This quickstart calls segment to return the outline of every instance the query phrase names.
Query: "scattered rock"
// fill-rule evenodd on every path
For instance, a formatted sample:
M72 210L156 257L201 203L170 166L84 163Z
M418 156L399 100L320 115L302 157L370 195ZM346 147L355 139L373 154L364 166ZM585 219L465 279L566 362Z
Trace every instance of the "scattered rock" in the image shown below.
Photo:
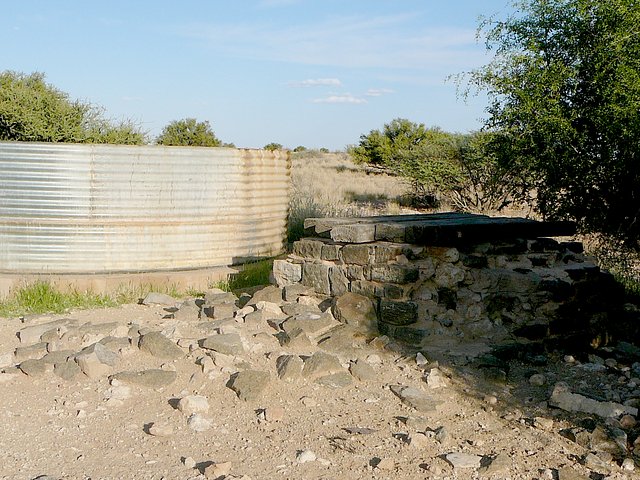
M557 384L554 389L549 401L549 405L568 411L589 413L604 417L617 417L623 414L630 414L635 416L639 413L637 408L612 402L603 402L591 399L582 395L572 393L563 385Z
M169 437L174 434L174 430L172 426L168 424L164 423L152 423L148 429L148 433L153 436L160 437ZM195 461L191 468L195 467Z
M336 298L333 307L333 315L338 321L358 327L368 331L377 331L377 316L374 305L370 298L356 293L348 292Z
M149 292L140 303L147 306L154 305L174 306L177 302L175 298L165 294L157 292Z
M320 377L344 371L344 370L338 358L324 352L316 352L304 360L304 364L302 372L302 376L309 379L314 380Z
M434 412L439 404L440 403L436 401L429 395L422 391L412 387L397 385L391 385L390 390L405 404L421 412Z
M461 452L454 452L445 455L446 460L455 468L479 468L481 464L482 457L477 455Z
M75 360L78 365L84 374L90 378L97 378L105 375L109 373L113 367L115 367L119 359L119 356L100 343L94 343L81 351L75 355Z
M237 395L241 400L248 401L254 401L261 397L262 393L266 389L270 382L270 377L269 372L253 370L246 370L233 375L230 380L229 386Z
M184 351L172 341L159 332L151 332L144 335L142 335L139 341L139 347L141 351L144 351L158 358L171 360L181 358L184 356Z
M264 301L274 303L280 305L283 303L283 293L282 289L276 286L268 286L256 292L248 302L247 305L254 305L261 301Z
M445 387L447 386L447 381L445 377L438 368L432 368L429 372L425 373L424 378L429 388L434 389Z
M511 457L509 454L502 452L504 453L500 453L492 459L488 465L481 467L479 471L481 475L489 476L490 477L498 475L502 475L509 471L513 462Z
M558 469L558 480L589 480L589 477L581 474L574 469L570 467L562 467Z
M301 377L304 363L300 357L296 355L282 355L276 359L276 365L278 376L281 380L290 381L296 380Z
M302 450L297 453L296 458L297 463L302 464L315 461L317 459L316 455L313 451L309 450Z
M46 371L46 364L43 360L29 359L24 361L19 364L19 369L25 374L31 377L36 377L44 375Z
M183 463L185 467L192 469L196 467L196 463L194 459L191 457L185 457L182 459L182 463Z
M320 377L315 380L315 383L319 384L326 387L333 388L343 388L351 385L352 381L352 376L345 371Z
M358 380L363 382L372 381L376 378L376 374L374 369L372 368L370 364L364 361L358 359L350 363L349 370L352 376Z
M207 398L203 396L197 395L191 395L183 397L179 401L177 407L181 412L187 416L190 416L195 413L204 413L208 412L209 408L209 404Z
M189 417L187 421L187 425L193 430L197 432L203 432L209 430L212 426L212 421L198 413L194 413Z
M210 336L200 341L200 347L229 355L238 355L244 353L244 347L240 335L236 333L230 333L226 334L221 334Z
M64 362L54 364L53 373L57 376L65 380L71 380L75 378L82 373L81 369L75 361L70 359Z
M207 479L216 479L227 478L231 470L232 465L231 462L221 462L219 463L213 463L209 465L204 468L204 474Z

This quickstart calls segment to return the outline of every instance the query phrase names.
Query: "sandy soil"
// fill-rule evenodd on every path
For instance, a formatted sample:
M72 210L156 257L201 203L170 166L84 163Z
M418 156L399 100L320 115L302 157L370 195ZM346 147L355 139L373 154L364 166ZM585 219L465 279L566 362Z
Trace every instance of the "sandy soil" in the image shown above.
M546 353L542 368L515 358L504 370L482 369L472 363L440 361L436 365L425 351L426 362L393 344L383 348L384 341L355 336L330 353L339 357L346 373L355 359L371 368L374 374L340 387L325 386L303 377L288 381L277 378L276 359L284 353L306 357L321 349L313 342L280 346L269 323L251 327L239 322L229 330L241 333L246 352L235 356L217 355L198 347L196 340L211 335L211 324L204 325L201 320L167 319L163 306L128 305L111 309L71 312L63 316L43 316L25 319L0 319L0 357L23 345L15 334L26 326L72 317L80 325L118 324L92 330L77 341L76 350L114 333L127 338L132 347L119 345L119 361L110 373L155 368L177 371L177 380L165 387L149 388L110 381L109 374L92 379L83 374L66 381L54 374L50 365L44 373L30 376L10 366L0 374L0 424L0 479L108 479L178 479L217 478L213 464L221 464L219 478L272 479L465 479L478 478L523 479L638 478L635 472L620 468L623 457L632 457L634 427L628 430L629 453L598 461L587 455L595 450L567 439L560 432L580 425L588 416L549 407L547 403L554 381L572 380L588 387L588 381L608 380L607 373L629 381L622 364L609 368L608 372L578 376L580 362L568 362L562 354ZM174 360L161 359L137 349L131 326L140 331L157 330L179 344L185 354ZM270 373L269 384L256 400L242 401L227 384L235 371L263 370ZM200 415L211 422L209 430L195 432L186 414L177 408L178 400L190 394L206 397L209 409ZM403 403L390 386L413 386L434 401L435 408L421 412ZM459 465L453 453L466 453L469 466ZM543 374L544 384L530 384L532 373ZM153 425L167 436L148 433Z

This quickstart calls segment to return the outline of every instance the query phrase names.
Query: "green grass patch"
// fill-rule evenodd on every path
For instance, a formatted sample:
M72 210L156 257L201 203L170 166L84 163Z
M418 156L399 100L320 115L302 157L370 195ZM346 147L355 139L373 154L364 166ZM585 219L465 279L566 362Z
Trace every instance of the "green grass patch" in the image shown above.
M11 295L0 302L0 317L10 317L30 314L53 313L63 313L71 309L107 308L118 304L112 296L87 292L74 291L68 292L62 292L46 281L37 281L19 288Z
M237 273L229 275L226 280L218 282L212 286L229 292L245 288L255 287L261 285L268 285L274 259L269 259L248 263L243 265L241 270Z

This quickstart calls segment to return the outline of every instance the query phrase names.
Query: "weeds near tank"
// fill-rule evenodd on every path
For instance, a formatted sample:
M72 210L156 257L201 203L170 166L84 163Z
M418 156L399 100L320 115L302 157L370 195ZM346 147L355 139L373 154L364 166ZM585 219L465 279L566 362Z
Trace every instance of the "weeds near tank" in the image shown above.
M111 294L101 294L90 291L80 291L76 290L64 291L46 281L36 281L36 282L22 286L0 301L0 317L13 317L34 314L52 313L56 314L65 313L74 309L90 309L114 307L125 304L136 303L148 293L152 291L166 294L176 298L192 296L190 291L182 292L173 284L165 285L122 285Z
M103 308L117 305L115 299L107 295L78 291L62 292L46 281L37 281L31 284L21 287L8 297L0 301L0 317L10 317L30 314L53 313L64 313L71 309Z
M214 284L213 286L229 292L241 289L264 285L268 285L273 265L273 259L269 259L245 264L239 272L229 275L226 280Z

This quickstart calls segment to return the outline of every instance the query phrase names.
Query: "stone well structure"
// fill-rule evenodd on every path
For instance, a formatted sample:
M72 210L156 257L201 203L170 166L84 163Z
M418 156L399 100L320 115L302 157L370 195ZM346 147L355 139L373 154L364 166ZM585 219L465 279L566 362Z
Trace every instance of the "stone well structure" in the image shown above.
M304 224L308 237L294 243L292 253L285 259L275 261L273 275L279 287L300 283L327 297L339 297L349 292L371 298L376 306L377 326L380 333L412 345L421 346L476 344L491 347L519 342L579 339L588 343L606 321L615 281L584 254L581 242L558 239L575 234L575 226L569 222L541 222L525 219L454 213L360 218L310 218Z

